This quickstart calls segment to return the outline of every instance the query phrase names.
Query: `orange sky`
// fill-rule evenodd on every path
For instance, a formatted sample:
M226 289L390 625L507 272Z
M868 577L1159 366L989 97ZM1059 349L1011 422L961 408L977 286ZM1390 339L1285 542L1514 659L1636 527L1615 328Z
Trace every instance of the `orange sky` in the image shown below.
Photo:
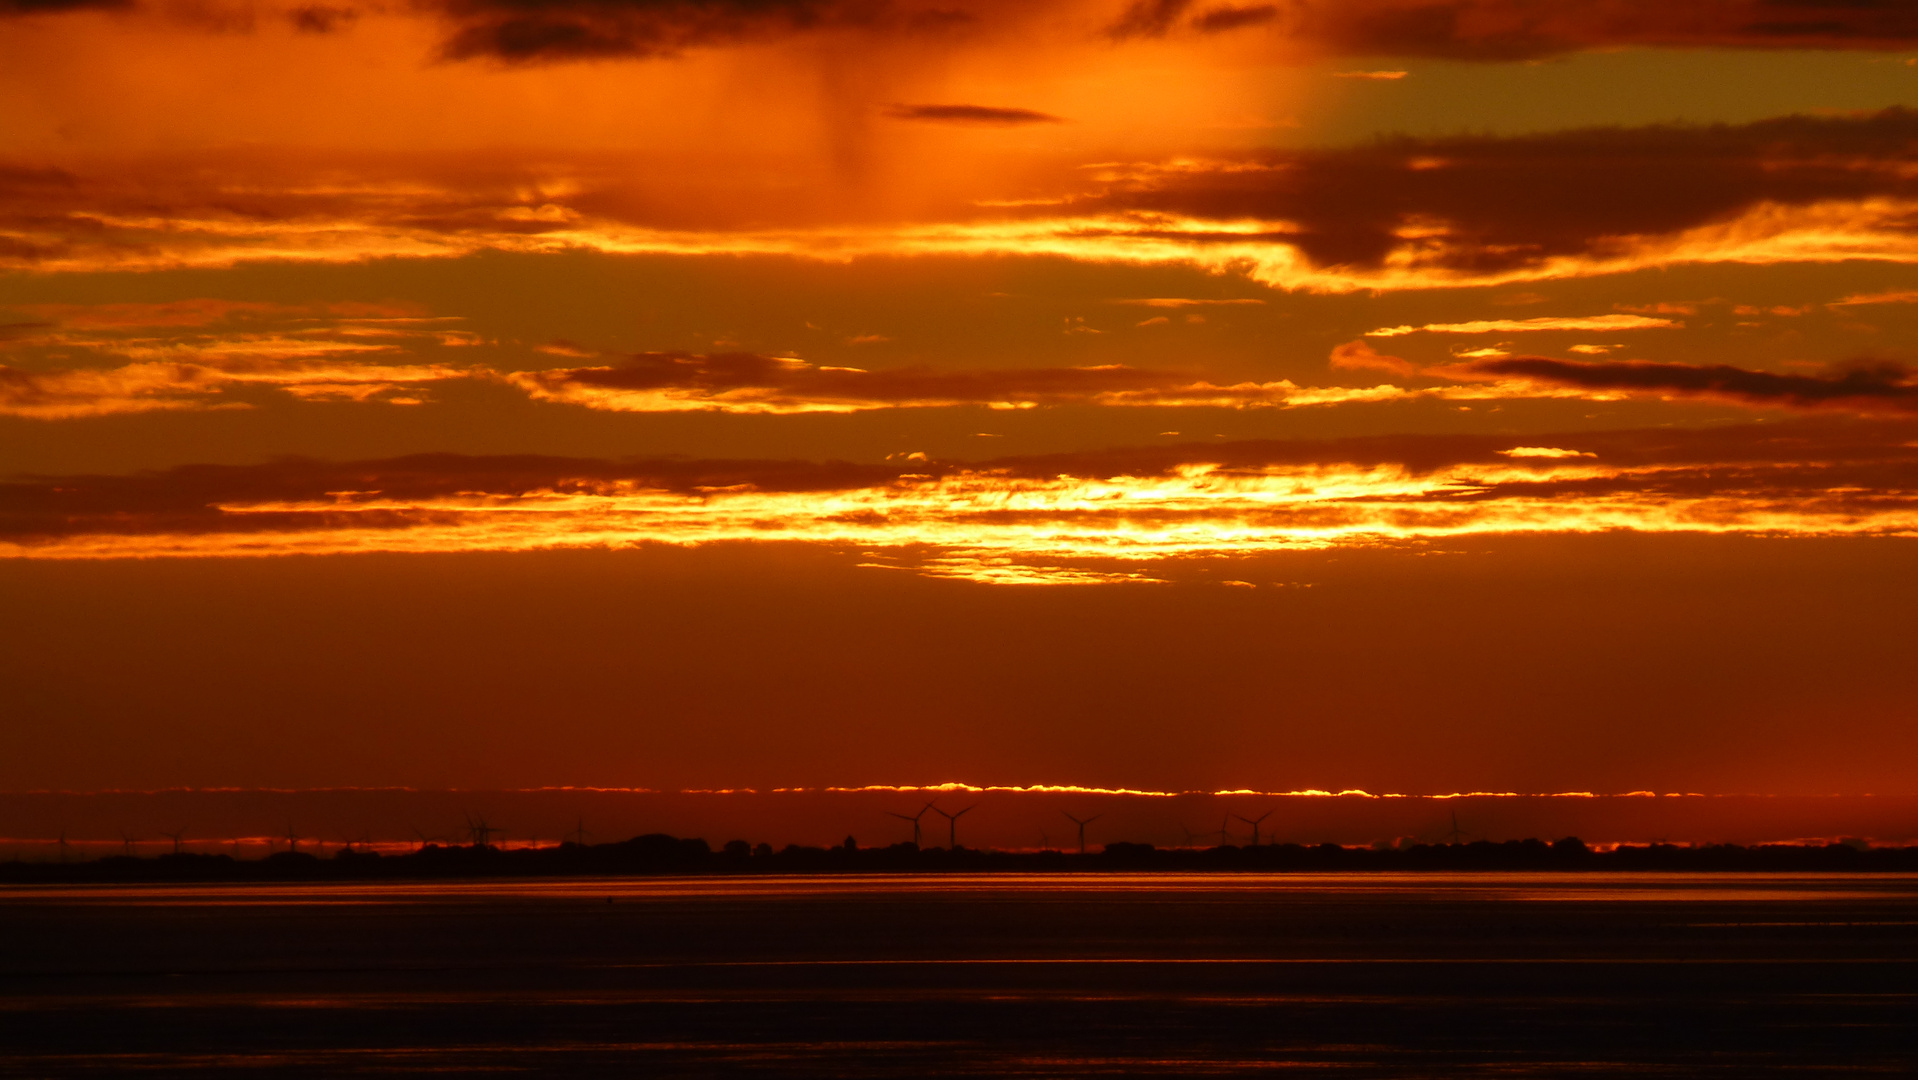
M159 786L816 786L943 782L1215 789L1909 794L1913 695L1899 653L1918 523L1918 157L1918 20L1897 6L1719 0L1710 3L1333 0L1281 4L1090 0L459 0L407 5L0 2L0 591L10 716L0 728L0 790Z

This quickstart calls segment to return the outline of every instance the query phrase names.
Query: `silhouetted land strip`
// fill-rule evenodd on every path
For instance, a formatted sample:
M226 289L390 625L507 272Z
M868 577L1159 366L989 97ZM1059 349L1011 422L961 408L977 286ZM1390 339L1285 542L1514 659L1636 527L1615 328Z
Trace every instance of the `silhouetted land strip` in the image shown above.
M1114 843L1095 853L1017 852L916 846L908 842L881 848L789 846L780 850L734 841L715 851L705 840L651 834L616 843L513 849L482 845L431 845L397 856L344 847L325 859L306 852L283 851L252 861L221 854L179 853L144 858L124 855L77 863L23 862L0 864L0 883L433 879L442 878L754 874L1217 872L1609 871L1626 872L1918 872L1918 848L1859 848L1847 845L1652 845L1593 850L1574 837L1548 843L1537 839L1384 849L1284 844L1160 849L1148 844Z

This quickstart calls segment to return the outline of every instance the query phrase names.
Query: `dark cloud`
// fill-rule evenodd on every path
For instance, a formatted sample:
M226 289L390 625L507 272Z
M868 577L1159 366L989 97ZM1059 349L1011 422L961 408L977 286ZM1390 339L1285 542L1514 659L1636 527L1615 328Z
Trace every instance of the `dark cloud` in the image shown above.
M24 322L0 323L0 342L16 341L35 337L54 327L55 323L43 322Z
M1195 16L1192 21L1194 29L1207 33L1218 33L1272 22L1280 15L1277 6L1267 4L1251 6L1228 6L1211 9Z
M288 18L296 30L301 33L328 34L339 30L357 19L359 12L351 8L316 5L308 5L295 8L288 12Z
M445 0L442 10L457 27L441 48L446 59L492 58L506 63L620 57L638 58L667 57L695 47L733 44L848 26L887 26L909 29L922 25L925 13L904 0Z
M1039 123L1062 123L1061 117L1027 109L994 107L966 104L922 105L894 105L887 110L887 115L902 120L996 126L1006 126Z
M109 10L128 9L133 6L132 0L0 0L0 17L92 10Z
M1393 252L1413 255L1423 267L1485 273L1536 265L1555 256L1604 256L1618 252L1621 238L1666 234L1731 218L1760 202L1789 206L1886 196L1918 196L1914 147L1918 145L1918 112L1900 108L1859 117L1792 117L1739 125L1593 129L1514 137L1399 138L1353 148L1273 154L1207 169L1142 167L1115 175L1108 190L1072 201L1071 209L1087 212L1144 212L1220 221L1264 220L1296 223L1262 239L1297 244L1316 264L1376 268ZM1408 241L1401 234L1411 222L1442 226L1422 240ZM1185 226L1165 236L1204 241L1206 231ZM1220 229L1216 241L1238 243L1260 238Z
M1214 32L1256 23L1273 25L1287 46L1322 55L1427 57L1472 60L1521 60L1591 49L1631 46L1862 49L1900 49L1918 43L1918 6L1896 0L1695 0L1685 3L1650 0L1568 3L1561 0L1296 0L1283 6L1216 8L1186 18L1192 0L1138 0L1109 28L1114 37L1154 37L1182 31Z
M1870 411L1918 412L1918 379L1907 365L1889 362L1864 363L1847 366L1826 375L1779 374L1721 365L1700 366L1644 361L1586 362L1537 357L1513 357L1478 361L1451 369L1459 374L1498 377L1519 377L1555 385L1666 395L1709 397L1754 405L1799 408L1840 407Z
M1164 36L1193 5L1193 0L1135 0L1108 31L1111 36L1119 38Z

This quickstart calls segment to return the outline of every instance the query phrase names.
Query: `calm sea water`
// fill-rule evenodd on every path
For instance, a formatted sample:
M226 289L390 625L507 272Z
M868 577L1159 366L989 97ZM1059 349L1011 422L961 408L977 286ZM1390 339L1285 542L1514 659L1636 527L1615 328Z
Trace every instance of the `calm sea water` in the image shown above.
M706 878L422 884L10 888L0 892L0 1075L400 1075L455 1072L585 1076L833 1075L850 1077L1333 1074L1350 1077L1918 1073L1918 878L1792 875L1479 875Z

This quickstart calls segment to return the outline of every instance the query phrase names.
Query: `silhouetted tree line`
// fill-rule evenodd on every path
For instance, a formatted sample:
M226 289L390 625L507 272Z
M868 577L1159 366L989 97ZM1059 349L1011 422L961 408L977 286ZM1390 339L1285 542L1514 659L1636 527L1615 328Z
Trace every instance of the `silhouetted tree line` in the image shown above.
M1846 845L1647 845L1594 851L1575 837L1549 843L1536 839L1380 849L1286 844L1163 849L1141 843L1110 843L1097 853L1019 852L917 846L908 842L881 848L860 848L852 841L830 848L790 845L780 850L735 840L716 851L704 840L650 834L615 843L508 849L487 845L428 845L407 854L384 855L361 848L344 848L325 859L306 852L283 851L252 861L221 854L173 853L150 857L118 855L82 863L16 862L0 864L0 882L350 880L494 877L726 874L954 872L1249 871L1777 871L1918 872L1918 848L1862 848Z

